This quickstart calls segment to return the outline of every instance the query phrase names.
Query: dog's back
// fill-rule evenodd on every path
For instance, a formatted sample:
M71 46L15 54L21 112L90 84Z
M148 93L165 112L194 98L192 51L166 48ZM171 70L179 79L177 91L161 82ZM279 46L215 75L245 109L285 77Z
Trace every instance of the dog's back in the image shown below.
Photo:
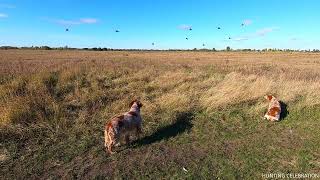
M124 124L124 126L122 127L124 131L132 131L137 130L135 129L139 126L141 126L142 121L140 115L136 114L138 113L132 112L128 112L124 114L124 120L123 118Z

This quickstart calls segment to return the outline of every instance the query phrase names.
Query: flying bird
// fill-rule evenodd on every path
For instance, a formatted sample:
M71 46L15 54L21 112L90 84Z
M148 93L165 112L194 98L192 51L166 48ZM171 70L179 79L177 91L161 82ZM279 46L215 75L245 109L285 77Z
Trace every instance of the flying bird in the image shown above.
M233 38L229 37L229 40Z
M216 28L220 30L221 28L222 27L218 27Z
M186 37L186 40L188 40L188 37Z
M65 31L68 32L69 30L70 29L66 28Z
M155 44L156 43L152 43L153 47Z
M117 33L121 32L119 30L115 30L116 34Z
M192 31L192 28L190 26L189 30Z
M244 26L246 24L242 23L241 26Z
M202 46L205 46L204 42Z

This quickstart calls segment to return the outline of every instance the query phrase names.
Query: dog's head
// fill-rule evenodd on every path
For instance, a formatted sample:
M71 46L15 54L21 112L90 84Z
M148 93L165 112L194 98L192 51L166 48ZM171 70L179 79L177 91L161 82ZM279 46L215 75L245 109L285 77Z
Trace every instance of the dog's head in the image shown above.
M129 105L130 109L135 103L140 109L143 105L139 100L136 99L132 101Z
M275 97L271 95L267 95L263 97L269 101L271 101L274 97L275 99Z

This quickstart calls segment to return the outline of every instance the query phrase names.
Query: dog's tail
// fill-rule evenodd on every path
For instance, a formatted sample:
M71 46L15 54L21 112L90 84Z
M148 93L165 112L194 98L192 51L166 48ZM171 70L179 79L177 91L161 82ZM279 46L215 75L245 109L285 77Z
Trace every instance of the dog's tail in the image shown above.
M104 134L105 136L105 148L107 148L109 143L111 143L112 139L112 136L111 138L110 133L114 133L112 132L113 130L113 126L111 122L108 122L105 126Z

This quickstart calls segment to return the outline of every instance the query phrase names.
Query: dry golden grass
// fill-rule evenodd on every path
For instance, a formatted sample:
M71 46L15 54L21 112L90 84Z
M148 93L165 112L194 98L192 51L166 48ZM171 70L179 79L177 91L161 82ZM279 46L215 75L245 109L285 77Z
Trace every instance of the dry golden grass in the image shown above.
M319 151L312 144L320 144L316 132L320 131L314 124L320 113L314 111L320 104L320 54L311 53L203 52L112 52L66 51L2 50L0 54L0 123L1 127L0 162L5 164L3 172L8 177L24 178L51 177L69 177L87 172L80 166L89 162L88 174L127 178L134 177L159 176L170 178L172 173L179 177L185 177L180 171L180 165L189 166L189 170L192 175L186 177L259 177L262 170L274 171L278 169L296 171L304 169L315 173L320 167L316 162L319 158ZM140 142L141 146L121 152L117 159L107 158L103 155L102 130L105 121L115 115L128 110L128 102L139 96L144 105L142 112L144 121L145 141ZM291 113L287 120L278 126L260 122L267 105L263 98L264 94L273 94L287 104ZM185 130L192 127L180 125L181 119L191 119L193 128ZM140 171L133 168L137 165L135 161L144 161L139 165ZM274 154L281 150L284 159ZM296 134L288 135L289 130L293 129ZM196 168L199 163L204 163L200 170ZM88 154L96 154L96 157L86 156ZM295 155L289 158L285 153ZM263 157L268 157L271 161L266 161ZM169 132L168 138L162 136ZM307 139L302 143L300 137ZM127 156L132 157L128 163ZM177 133L173 129L182 130ZM193 159L194 155L201 159ZM107 170L103 172L98 169Z

